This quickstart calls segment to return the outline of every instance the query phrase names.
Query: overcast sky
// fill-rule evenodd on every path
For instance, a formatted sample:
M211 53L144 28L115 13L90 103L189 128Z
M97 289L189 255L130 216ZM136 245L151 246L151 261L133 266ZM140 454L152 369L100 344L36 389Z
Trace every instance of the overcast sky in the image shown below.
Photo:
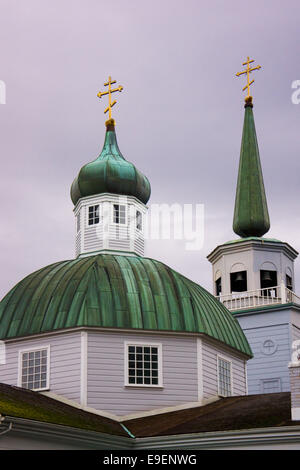
M152 187L151 203L205 204L205 236L203 248L196 252L186 251L184 241L148 242L146 255L162 261L211 290L211 267L205 256L217 245L238 237L231 231L243 119L243 79L234 77L249 54L263 68L255 73L253 90L255 119L272 228L267 235L287 242L300 252L300 106L292 103L292 82L300 78L300 0L222 0L113 0L0 0L0 79L6 83L6 105L0 104L0 149L1 161L0 184L1 218L0 247L0 297L27 274L53 262L74 258L74 232L73 207L69 194L71 183L82 165L96 158L102 148L105 130L104 103L95 96L110 75L125 87L114 110L119 146L124 156L148 176ZM296 260L297 288L300 284L300 260Z

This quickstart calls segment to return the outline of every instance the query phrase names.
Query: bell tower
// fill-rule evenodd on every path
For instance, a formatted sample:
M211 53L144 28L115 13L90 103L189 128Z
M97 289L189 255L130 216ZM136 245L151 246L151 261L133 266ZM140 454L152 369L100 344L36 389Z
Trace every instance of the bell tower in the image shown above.
M292 246L285 242L264 236L270 229L270 222L253 112L253 99L250 95L250 87L254 80L250 81L250 73L261 68L250 66L254 61L248 58L245 63L246 69L238 75L247 75L247 85L242 89L247 91L244 107L244 119L233 221L233 230L239 237L216 247L207 257L212 264L213 278L213 293L232 313L243 328L255 357L248 363L248 393L261 393L287 391L289 387L288 375L286 371L292 340L300 338L300 298L295 294L294 263L298 253ZM284 363L286 367L280 367Z

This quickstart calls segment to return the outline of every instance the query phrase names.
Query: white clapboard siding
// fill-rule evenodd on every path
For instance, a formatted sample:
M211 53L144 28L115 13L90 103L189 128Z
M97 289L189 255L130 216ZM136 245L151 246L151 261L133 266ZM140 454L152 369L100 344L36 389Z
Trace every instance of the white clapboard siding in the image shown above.
M234 354L230 351L204 340L202 342L202 353L203 383L203 395L204 399L207 399L218 394L218 384L217 365L218 355L220 355L231 362L232 372L232 387L233 395L244 395L247 393L247 389L245 369L245 360Z
M157 335L109 333L92 333L88 332L88 406L108 411L120 415L196 401L198 400L197 363L197 352L196 339L192 337L185 337L162 335ZM124 341L162 344L163 366L163 388L125 387L124 369L125 365L124 348Z
M290 337L288 324L278 324L273 326L267 326L264 328L253 328L245 331L248 340L255 358L249 361L247 366L248 374L248 386L250 394L258 394L263 392L263 380L279 379L281 386L280 391L289 391L290 387L288 369L287 365L290 359ZM276 350L271 354L265 354L263 345L266 340L272 340L276 346Z
M78 402L80 401L80 381L81 341L81 337L79 332L77 333L60 334L47 336L37 339L29 339L6 343L6 363L0 366L0 382L6 383L10 385L18 386L19 351L34 348L44 347L50 345L50 392L57 394Z
M140 255L144 255L144 234L136 229L136 211L138 210L142 215L144 225L147 207L133 196L121 196L105 193L94 196L90 196L82 198L78 201L74 210L75 217L80 217L80 232L76 234L76 256L83 254L100 252L107 250L111 250L119 252L133 252ZM126 206L126 224L117 224L113 222L113 204L122 204ZM93 205L99 205L100 220L98 224L90 226L88 224L88 208Z
M292 341L299 340L300 340L300 328L294 325L292 325Z

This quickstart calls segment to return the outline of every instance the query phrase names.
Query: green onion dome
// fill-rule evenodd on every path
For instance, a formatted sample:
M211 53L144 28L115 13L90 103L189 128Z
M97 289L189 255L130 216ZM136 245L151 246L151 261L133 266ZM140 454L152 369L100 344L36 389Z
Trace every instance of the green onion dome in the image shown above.
M217 340L251 357L252 355L248 342L238 322L224 305L202 287L160 262L149 258L106 254L97 255L59 262L45 267L31 274L17 284L0 302L0 339L19 337L56 331L69 328L89 327L178 332L201 333Z
M146 204L150 197L151 189L148 179L131 163L125 160L119 149L117 142L114 121L110 120L106 124L107 129L103 149L101 153L97 159L83 166L71 186L71 199L75 205L80 198L105 193L112 193L120 195L134 196L143 203Z

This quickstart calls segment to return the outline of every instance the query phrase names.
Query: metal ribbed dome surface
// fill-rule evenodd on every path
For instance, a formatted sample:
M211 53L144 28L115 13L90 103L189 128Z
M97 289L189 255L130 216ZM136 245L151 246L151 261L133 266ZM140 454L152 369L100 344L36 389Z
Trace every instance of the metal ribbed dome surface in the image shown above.
M106 254L98 255L59 262L45 267L29 275L17 284L0 303L0 339L24 336L74 327L104 327L130 329L204 333L250 356L252 355L247 339L237 321L225 307L203 288L162 263L148 258Z
M150 199L151 189L148 179L131 163L126 160L121 153L118 146L114 126L110 125L107 129L103 149L101 153L97 159L83 166L71 186L71 198L74 206L80 198L103 193L112 193L120 195L133 196L145 204Z

